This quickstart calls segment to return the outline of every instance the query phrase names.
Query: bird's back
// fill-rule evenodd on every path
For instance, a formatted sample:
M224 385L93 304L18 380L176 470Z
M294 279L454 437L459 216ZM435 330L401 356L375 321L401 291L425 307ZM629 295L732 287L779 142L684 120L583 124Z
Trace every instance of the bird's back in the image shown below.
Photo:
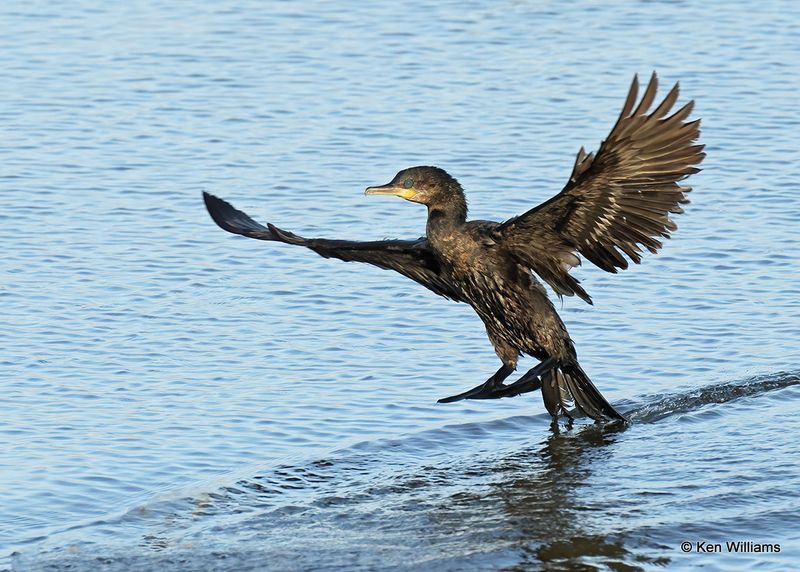
M531 354L538 357L571 354L572 348L565 328L548 297L545 289L526 267L518 262L510 251L494 238L494 231L500 224L492 221L477 220L468 222L448 236L441 236L432 242L433 249L442 259L442 266L451 281L463 292L463 297L475 310L486 326L489 336L499 352L501 346L507 352Z

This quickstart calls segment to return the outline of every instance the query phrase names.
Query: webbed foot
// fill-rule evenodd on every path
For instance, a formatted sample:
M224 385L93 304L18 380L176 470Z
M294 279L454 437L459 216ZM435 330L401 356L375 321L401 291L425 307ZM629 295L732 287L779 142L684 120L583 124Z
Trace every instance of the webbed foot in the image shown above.
M496 389L497 397L512 397L541 389L542 382L540 378L537 376L526 379L524 377L509 385Z
M502 382L515 370L512 366L504 364L499 368L495 374L482 384L462 393L438 400L438 403L449 403L466 399L495 399L503 396L498 394L498 390L502 390L505 387Z
M502 382L495 382L492 378L486 382L469 390L456 395L451 396L444 398L438 400L438 403L449 403L466 399L489 399L498 398L502 396L498 394L498 390L502 390L505 386L502 385Z
M511 397L522 394L539 390L542 386L541 376L553 366L555 359L551 357L546 359L527 372L515 382L509 385L500 387L497 393L499 397Z

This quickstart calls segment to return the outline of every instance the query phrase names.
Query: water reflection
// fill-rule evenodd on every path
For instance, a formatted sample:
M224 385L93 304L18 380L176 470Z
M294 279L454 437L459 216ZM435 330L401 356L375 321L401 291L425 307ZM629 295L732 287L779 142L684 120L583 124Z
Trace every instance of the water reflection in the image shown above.
M484 490L471 495L457 495L452 506L458 510L450 517L457 522L463 520L463 511L471 512L480 507L475 516L486 523L486 515L492 515L501 536L507 539L506 551L513 553L518 561L508 568L514 570L526 570L543 565L552 570L574 570L578 565L591 570L593 561L608 566L632 561L635 557L624 547L624 538L596 532L594 507L588 504L581 493L596 466L602 466L606 459L614 455L614 445L625 426L565 428L554 423L552 433L538 446L525 449L498 459L484 469L493 475L492 483Z
M351 563L352 554L358 554L361 569L442 569L571 570L634 570L670 563L675 559L674 530L685 533L680 514L684 501L671 488L683 486L672 482L658 494L658 479L642 471L642 465L661 470L650 454L643 457L636 443L667 458L664 467L675 467L674 435L689 439L681 419L695 414L703 421L702 410L737 400L765 399L800 383L798 373L786 373L647 398L632 406L633 425L553 424L547 429L546 416L521 416L484 423L463 424L410 434L403 438L362 442L312 462L285 465L206 493L148 505L115 521L94 524L95 533L106 527L110 538L118 529L140 529L139 554L123 547L112 554L102 548L107 570L126 570L173 562L233 571L243 563L239 557L274 563L275 567L316 568L320 562ZM79 568L93 559L95 548L63 543L57 558L37 563L32 555L19 561L60 569L66 556ZM647 518L655 506L676 516L673 522ZM721 499L712 494L694 498L698 505L716 506ZM218 559L229 555L230 538L236 538L235 554L221 564ZM786 500L778 497L778 510L786 511ZM708 431L703 441L725 433Z
M58 3L30 3L3 11L4 126L0 232L3 315L1 428L0 487L0 560L14 549L66 569L63 546L81 546L76 569L97 569L87 554L114 555L117 569L250 569L268 561L272 568L477 568L557 566L629 558L640 542L674 545L686 531L763 530L798 547L797 387L737 399L726 380L797 368L800 301L797 292L800 204L793 150L797 150L797 32L800 2L741 3L571 2L543 11L538 2L468 3L454 1L245 3L223 10L214 1L103 3L89 1L62 9ZM577 426L552 442L539 400L437 408L436 399L481 380L495 361L475 314L377 270L318 260L295 251L219 235L197 200L202 189L224 194L259 217L311 235L368 239L419 236L425 212L365 200L359 189L402 165L436 163L455 173L469 191L474 219L518 215L561 188L579 146L595 149L606 135L633 73L656 69L668 83L679 80L708 126L709 159L675 237L661 254L617 277L585 267L577 274L598 303L592 309L567 299L559 310L578 343L582 362L608 398L633 408L634 425L623 433L585 437ZM641 41L674 36L675 29L692 41ZM209 558L211 549L230 557L226 564ZM654 546L651 553L681 557Z

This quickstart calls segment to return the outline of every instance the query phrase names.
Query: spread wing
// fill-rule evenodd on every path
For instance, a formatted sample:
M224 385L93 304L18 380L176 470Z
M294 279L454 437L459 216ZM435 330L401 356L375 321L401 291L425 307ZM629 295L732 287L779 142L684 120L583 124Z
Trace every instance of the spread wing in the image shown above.
M520 216L504 222L497 231L505 245L519 260L537 273L560 295L578 295L590 304L592 300L568 270L580 263L579 254L604 270L615 273L628 267L628 259L639 264L643 248L655 253L663 246L658 237L668 238L677 227L668 215L684 212L679 205L689 203L685 196L692 188L677 184L700 169L693 167L704 159L703 146L694 143L699 137L700 120L685 122L693 108L693 100L668 116L679 95L679 84L675 85L662 102L648 114L656 95L658 81L654 72L641 100L634 109L638 94L638 81L635 76L618 121L595 155L580 149L569 181L559 194Z
M391 240L364 242L341 240L317 239L308 239L280 229L271 224L261 225L243 212L238 210L224 200L204 192L203 197L209 213L218 226L229 232L256 239L282 242L306 247L326 258L335 258L346 261L364 262L386 269L394 270L426 287L439 295L458 301L464 301L459 291L442 277L440 262L429 247L426 239L410 240Z

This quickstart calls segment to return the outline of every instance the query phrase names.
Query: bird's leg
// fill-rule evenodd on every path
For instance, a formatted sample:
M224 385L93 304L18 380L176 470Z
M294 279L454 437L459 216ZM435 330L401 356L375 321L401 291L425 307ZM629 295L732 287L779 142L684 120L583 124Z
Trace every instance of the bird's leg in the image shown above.
M511 397L525 393L535 391L541 389L542 382L541 376L554 366L556 361L555 358L549 357L527 372L515 382L507 386L504 386L497 391L495 397Z
M512 366L504 364L486 382L472 389L460 394L440 399L437 403L448 403L458 401L464 399L489 399L501 397L502 396L497 394L498 389L505 387L501 383L515 370Z

